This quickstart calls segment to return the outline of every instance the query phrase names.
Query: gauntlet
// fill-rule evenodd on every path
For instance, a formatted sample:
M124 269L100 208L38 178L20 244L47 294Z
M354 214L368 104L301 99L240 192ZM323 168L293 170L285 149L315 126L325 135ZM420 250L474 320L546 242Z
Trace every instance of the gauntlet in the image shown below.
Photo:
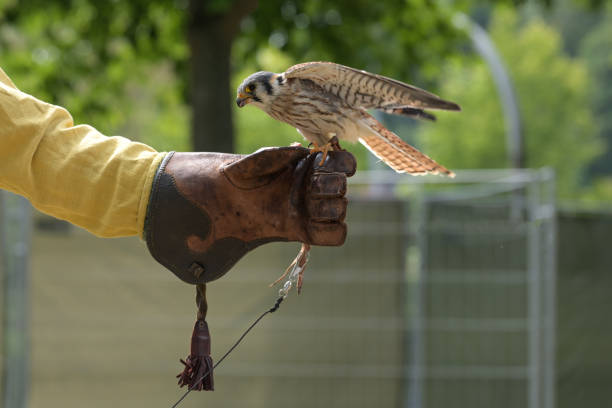
M206 283L222 276L246 253L262 244L275 241L297 241L313 245L337 246L343 244L347 230L344 220L346 213L346 179L355 173L356 159L347 151L331 151L322 163L322 153L312 154L305 147L292 147L265 148L247 156L221 153L171 153L167 155L157 172L152 188L145 226L145 239L152 256L181 279L192 284Z

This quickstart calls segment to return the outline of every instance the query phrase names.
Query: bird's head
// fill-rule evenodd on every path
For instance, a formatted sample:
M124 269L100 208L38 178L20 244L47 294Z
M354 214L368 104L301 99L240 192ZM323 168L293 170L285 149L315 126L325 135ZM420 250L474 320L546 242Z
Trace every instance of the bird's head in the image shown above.
M253 74L246 78L238 88L236 102L239 108L251 103L263 109L267 106L273 97L278 94L279 87L283 84L283 75L262 71Z

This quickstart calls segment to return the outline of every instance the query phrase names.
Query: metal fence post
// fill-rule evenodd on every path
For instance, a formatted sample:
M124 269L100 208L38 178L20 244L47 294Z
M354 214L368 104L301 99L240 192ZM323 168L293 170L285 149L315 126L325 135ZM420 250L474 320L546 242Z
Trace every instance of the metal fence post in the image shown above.
M542 217L545 221L542 229L542 241L545 248L543 260L543 278L544 282L543 289L544 330L543 355L543 369L544 373L543 388L543 408L554 408L556 404L556 379L555 375L556 359L556 292L557 280L556 276L557 244L556 240L557 234L556 193L555 172L549 168L543 168L539 173L542 190Z
M0 191L0 248L2 263L2 299L3 303L2 314L3 357L2 364L2 399L4 408L26 408L29 385L29 349L30 343L28 325L29 318L28 273L28 258L30 250L31 216L31 207L29 202L23 197L10 193Z
M542 247L540 228L541 221L539 212L541 201L539 179L527 185L528 225L527 241L528 245L527 251L528 277L528 348L528 391L527 408L542 408L542 347L542 326L543 322L542 309L542 257L541 253Z
M411 199L409 213L411 247L408 252L409 260L407 280L411 287L411 298L412 310L410 310L411 328L411 346L410 357L411 361L410 374L410 385L407 389L408 393L405 397L406 407L411 408L421 408L425 406L424 393L426 373L425 343L426 339L425 304L425 290L427 247L426 219L427 213L425 198L424 185L418 184L416 192Z

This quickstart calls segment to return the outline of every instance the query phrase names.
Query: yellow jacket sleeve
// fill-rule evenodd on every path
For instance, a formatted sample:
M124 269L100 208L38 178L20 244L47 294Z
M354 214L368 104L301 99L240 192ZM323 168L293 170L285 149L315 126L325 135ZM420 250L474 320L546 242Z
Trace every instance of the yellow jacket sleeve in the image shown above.
M18 90L0 68L0 188L25 196L39 210L78 225L99 236L110 237L141 235L151 187L156 170L165 154L156 152L153 148L121 137L107 137L88 125L74 125L71 115L63 108L46 103Z

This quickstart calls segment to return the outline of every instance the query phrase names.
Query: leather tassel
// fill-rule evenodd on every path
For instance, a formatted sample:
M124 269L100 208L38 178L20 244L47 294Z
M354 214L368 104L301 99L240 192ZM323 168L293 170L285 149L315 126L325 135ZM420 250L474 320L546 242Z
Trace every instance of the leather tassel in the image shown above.
M181 363L185 366L184 371L176 376L179 378L178 384L182 387L186 385L191 389L199 391L204 390L214 390L213 369L213 362L210 353L210 335L207 323L204 319L197 319L191 339L191 353L185 360L181 359Z
M181 359L181 363L185 366L184 370L177 376L180 387L187 385L190 390L195 390L199 391L204 390L214 390L213 369L213 361L210 355L211 349L211 342L210 335L207 323L205 319L207 311L206 288L206 284L200 284L196 286L196 302L198 309L197 320L191 338L191 353L185 360Z

